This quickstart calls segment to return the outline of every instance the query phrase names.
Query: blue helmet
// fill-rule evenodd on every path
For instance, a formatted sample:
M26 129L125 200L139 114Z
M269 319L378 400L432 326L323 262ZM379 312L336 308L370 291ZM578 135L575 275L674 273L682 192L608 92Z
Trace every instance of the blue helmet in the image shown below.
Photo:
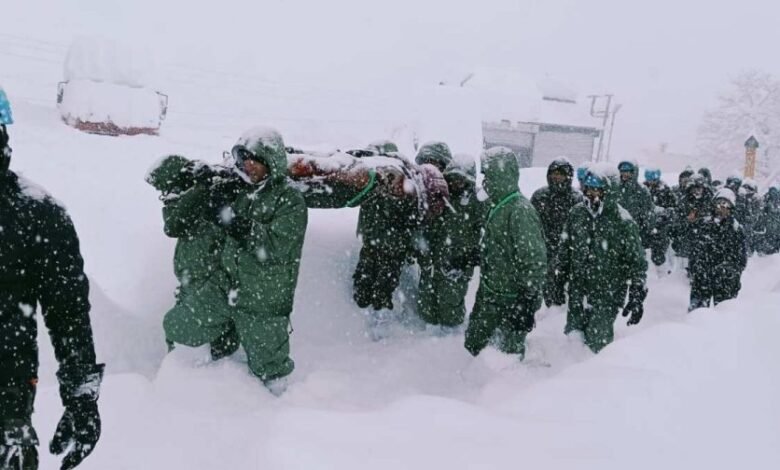
M646 169L644 173L646 182L647 181L659 181L661 177L661 170L659 169Z
M585 176L583 182L583 186L588 188L592 188L603 189L606 187L606 179L597 175L590 171L588 171Z
M9 100L8 99L6 94L2 88L0 88L0 125L8 125L13 124L13 118Z
M583 166L582 167L578 167L576 171L578 181L583 182L588 172L588 171L587 167Z

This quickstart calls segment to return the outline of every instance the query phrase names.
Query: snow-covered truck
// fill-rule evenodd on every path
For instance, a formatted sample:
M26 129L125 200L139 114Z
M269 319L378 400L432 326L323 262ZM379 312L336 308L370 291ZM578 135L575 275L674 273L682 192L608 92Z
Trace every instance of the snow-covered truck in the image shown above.
M86 132L105 135L157 135L167 113L168 96L151 88L153 70L151 58L143 52L131 49L109 40L93 38L79 38L74 41L68 52L64 66L64 81L59 83L57 98L57 106L63 120L66 124Z

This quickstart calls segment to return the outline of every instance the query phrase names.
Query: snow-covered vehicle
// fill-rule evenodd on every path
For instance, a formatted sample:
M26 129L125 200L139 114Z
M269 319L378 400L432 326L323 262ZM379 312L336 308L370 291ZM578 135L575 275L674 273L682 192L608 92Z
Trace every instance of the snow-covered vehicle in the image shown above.
M92 38L79 38L71 45L65 63L64 72L65 80L58 85L57 106L63 120L66 124L86 132L105 135L136 135L140 134L157 135L161 125L167 114L168 96L149 87L151 62L147 56L119 45L115 42Z

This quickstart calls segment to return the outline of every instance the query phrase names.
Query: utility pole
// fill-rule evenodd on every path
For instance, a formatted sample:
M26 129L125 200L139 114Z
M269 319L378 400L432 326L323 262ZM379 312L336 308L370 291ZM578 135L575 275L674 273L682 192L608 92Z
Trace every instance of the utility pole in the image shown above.
M610 108L613 95L611 94L607 94L603 95L590 95L587 97L591 98L590 116L598 118L602 118L602 125L600 134L598 147L595 160L597 162L601 160L604 136L608 119L610 115ZM606 105L603 109L599 110L596 109L596 104L599 98L606 98Z
M746 141L744 145L746 149L746 156L744 174L744 178L755 178L756 160L756 151L759 146L759 143L755 137L752 134Z
M615 118L618 111L622 108L622 104L616 104L611 112L611 118L609 138L606 152L605 157L605 161L609 161L610 157L611 144L614 131Z

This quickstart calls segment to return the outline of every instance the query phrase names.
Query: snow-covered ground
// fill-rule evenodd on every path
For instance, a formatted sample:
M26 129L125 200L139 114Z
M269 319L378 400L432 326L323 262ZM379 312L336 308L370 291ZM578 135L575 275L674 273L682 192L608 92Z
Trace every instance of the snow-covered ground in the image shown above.
M544 469L777 468L780 466L780 348L775 333L780 329L780 256L751 259L740 298L713 309L686 314L688 288L682 271L669 275L652 274L644 322L630 329L618 318L616 341L596 357L578 342L562 335L565 310L544 308L537 314L537 328L529 335L528 359L524 364L490 349L472 359L462 347L462 334L441 338L427 334L416 321L407 317L386 342L374 343L366 337L362 314L351 301L351 275L359 246L355 237L356 210L311 211L293 317L292 353L297 365L288 392L277 400L248 374L240 356L210 364L207 350L180 348L166 356L160 323L164 313L171 306L176 281L171 270L174 241L163 236L160 203L142 178L150 165L167 152L217 162L245 128L258 124L273 124L284 131L290 144L339 147L403 135L389 120L364 123L335 117L328 122L311 117L341 116L353 95L300 95L293 85L280 96L238 76L226 78L188 69L166 90L172 97L171 114L159 137L92 137L62 124L54 102L65 46L44 35L42 38L0 36L3 54L0 82L7 89L18 122L12 126L13 168L45 187L68 207L81 237L86 269L92 284L92 317L100 360L109 364L100 402L105 434L83 469L491 469L524 466ZM41 334L42 375L34 420L43 439L51 435L61 412L53 372L56 369L45 332ZM263 107L287 97L296 104L292 107L301 114L263 119ZM527 196L544 183L544 169L524 170L519 181ZM56 468L56 460L42 451L42 468ZM315 100L311 116L294 107ZM210 103L197 102L207 92Z

